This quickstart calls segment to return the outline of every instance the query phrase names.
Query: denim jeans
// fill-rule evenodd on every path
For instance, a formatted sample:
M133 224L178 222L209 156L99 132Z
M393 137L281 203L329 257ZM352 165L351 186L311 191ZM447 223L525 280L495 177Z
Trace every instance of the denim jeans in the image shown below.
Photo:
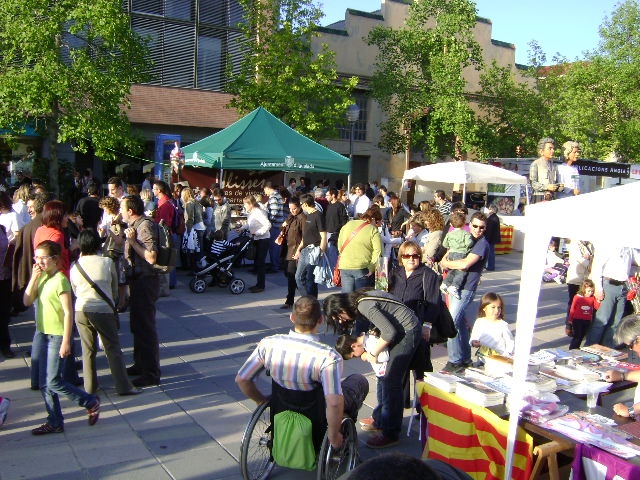
M33 342L39 346L39 383L48 416L47 423L53 427L63 427L64 421L59 400L59 395L64 395L78 405L85 408L97 398L67 382L62 377L62 369L63 363L59 353L63 337L58 335L49 335L37 332L38 340Z
M341 290L342 293L349 293L364 287L371 287L374 283L374 274L369 275L369 271L368 268L354 270L340 269L342 285Z
M337 242L338 234L332 233L328 233L327 236L328 243L327 244L327 249L326 254L330 264L333 269L338 259L339 251L337 247Z
M385 376L377 378L377 405L373 412L374 421L382 430L385 437L396 441L401 433L404 405L404 397L403 380L408 371L414 355L420 343L421 335L421 327L419 323L413 330L402 332L403 337L390 350L390 355Z
M39 369L41 350L42 347L40 343L42 340L41 334L36 330L32 341L31 350L31 368L30 372L32 389L39 389L42 385L40 382L40 376ZM75 360L75 353L74 342L72 338L71 347L71 355L61 360L62 368L62 374L65 381L74 384L79 383L80 379L76 369Z
M467 323L465 316L465 310L472 302L475 295L475 291L463 290L460 293L460 300L453 296L449 296L449 309L458 333L455 338L447 340L448 361L455 364L471 363L470 331L470 327Z
M495 269L495 244L489 243L489 252L488 250L486 269L490 271L494 271Z
M281 246L276 244L275 240L279 235L281 231L280 227L272 227L270 230L270 236L269 247L270 269L273 271L280 271L281 267L281 261L280 257L281 251Z
M317 298L318 294L318 287L315 281L314 274L315 262L312 257L314 248L306 247L301 250L295 277L298 289L301 295L309 295Z
M605 296L594 316L590 330L586 338L585 345L598 344L614 348L616 346L613 340L613 335L623 315L626 301L626 287L623 285L612 285L605 278L603 281L603 289Z

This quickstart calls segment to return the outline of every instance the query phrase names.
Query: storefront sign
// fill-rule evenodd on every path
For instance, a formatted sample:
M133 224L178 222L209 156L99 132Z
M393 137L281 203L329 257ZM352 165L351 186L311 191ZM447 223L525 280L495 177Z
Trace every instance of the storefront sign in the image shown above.
M580 175L591 176L597 176L617 178L630 178L631 164L612 162L604 162L589 160L584 160L580 159L574 164L578 169Z

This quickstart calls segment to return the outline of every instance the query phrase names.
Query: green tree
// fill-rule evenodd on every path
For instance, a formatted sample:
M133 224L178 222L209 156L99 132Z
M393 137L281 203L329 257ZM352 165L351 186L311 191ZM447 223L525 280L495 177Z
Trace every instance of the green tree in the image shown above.
M0 125L18 134L24 130L26 124L35 124L50 140L49 184L56 192L59 186L57 143L70 142L75 150L86 152L91 145L97 156L106 159L114 159L118 152L135 150L140 145L132 138L130 125L126 113L131 83L145 81L148 68L145 42L130 29L128 14L124 13L121 0L3 0L0 4L0 112Z
M537 87L535 76L537 69L532 68L522 73L523 79L517 78L511 66L501 67L494 61L490 67L481 74L480 81L481 91L479 103L483 113L481 117L481 142L482 146L479 150L485 155L491 157L514 157L518 154L535 155L538 140L547 130L549 110Z
M230 80L227 90L235 96L228 104L244 115L260 105L301 133L316 140L335 136L337 126L345 117L346 108L354 102L351 94L358 81L356 77L340 81L336 70L335 53L329 50L327 44L322 44L318 52L312 51L312 38L319 36L318 27L322 12L313 2L301 0L238 0L245 12L245 21L239 25L246 41L244 55L237 72L229 70Z
M475 4L468 0L433 0L412 2L406 23L402 28L377 27L368 35L368 44L377 46L378 51L372 83L372 95L380 104L386 115L386 119L381 126L381 147L387 151L397 153L405 150L409 142L412 148L422 150L433 158L448 155L459 157L462 151L473 150L478 144L478 123L465 95L466 82L461 74L465 67L479 68L482 62L480 47L473 37L476 20Z
M525 76L527 80L518 83L507 69L494 66L482 75L482 106L487 115L483 122L483 144L494 155L512 156L508 152L516 145L523 145L525 155L536 156L535 143L542 136L553 136L560 144L567 140L575 140L583 144L583 157L603 159L614 153L622 161L638 162L640 158L640 97L637 93L640 89L640 6L637 0L626 0L617 6L610 18L605 18L600 29L600 45L595 51L587 52L584 60L570 62L559 54L554 55L551 65L546 65L547 58L535 41L531 43L530 60L531 66Z
M561 75L559 71L547 79L543 93L550 102L552 116L558 120L558 126L564 138L574 139L583 143L586 156L603 158L614 152L622 161L637 162L640 158L640 84L640 4L635 0L628 0L619 4L610 17L605 19L600 29L600 43L597 50L588 54L586 61L567 64ZM556 95L552 102L551 94Z

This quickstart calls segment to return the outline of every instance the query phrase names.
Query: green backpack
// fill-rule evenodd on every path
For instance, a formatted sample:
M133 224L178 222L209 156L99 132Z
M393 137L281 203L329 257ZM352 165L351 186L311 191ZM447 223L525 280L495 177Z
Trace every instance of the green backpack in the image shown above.
M314 446L313 439L312 424L311 420L304 415L290 410L286 410L279 413L274 416L274 432L278 432L274 436L272 451L273 458L278 465L289 468L313 471L316 467L317 458Z

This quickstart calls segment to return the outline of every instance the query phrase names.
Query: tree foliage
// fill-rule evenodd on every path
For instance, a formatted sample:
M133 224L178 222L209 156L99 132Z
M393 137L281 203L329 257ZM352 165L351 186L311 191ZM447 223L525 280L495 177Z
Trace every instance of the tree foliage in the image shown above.
M121 0L3 0L0 4L0 112L0 125L19 135L29 122L50 136L50 184L57 189L57 143L71 142L75 150L86 152L91 145L97 156L107 159L116 157L115 151L132 150L140 146L132 139L130 123L122 106L127 106L131 83L145 81L148 67L145 42L130 29L128 14L124 13Z
M536 155L535 143L538 138L549 135L561 143L567 140L579 141L583 146L583 156L603 159L613 154L622 161L636 162L640 160L640 42L640 6L637 0L626 0L617 6L610 18L605 18L600 29L600 43L598 49L587 53L584 60L569 62L558 54L553 58L554 64L545 67L546 57L535 42L531 44L529 83L518 83L507 71L494 66L482 76L484 108L489 114L484 123L485 143L497 145L494 155L504 155L517 145L524 145L526 155Z
M245 41L245 51L238 72L229 71L231 78L227 90L235 96L228 104L243 115L261 106L301 133L316 140L335 136L337 126L344 118L347 107L354 102L351 94L358 81L357 76L343 81L338 78L335 61L335 55L324 43L318 52L312 51L312 39L318 35L317 31L322 12L312 1L298 0L238 0L245 12L245 21L240 25Z
M475 5L470 0L430 0L411 3L405 26L397 28L379 26L372 30L368 38L368 43L377 47L378 51L372 83L372 95L380 104L386 115L386 119L382 125L381 148L394 153L404 151L409 140L414 149L424 150L425 154L436 157L448 155L459 156L461 150L470 150L477 145L478 124L465 96L466 83L462 75L464 67L480 68L481 62L481 49L473 37L476 19Z

